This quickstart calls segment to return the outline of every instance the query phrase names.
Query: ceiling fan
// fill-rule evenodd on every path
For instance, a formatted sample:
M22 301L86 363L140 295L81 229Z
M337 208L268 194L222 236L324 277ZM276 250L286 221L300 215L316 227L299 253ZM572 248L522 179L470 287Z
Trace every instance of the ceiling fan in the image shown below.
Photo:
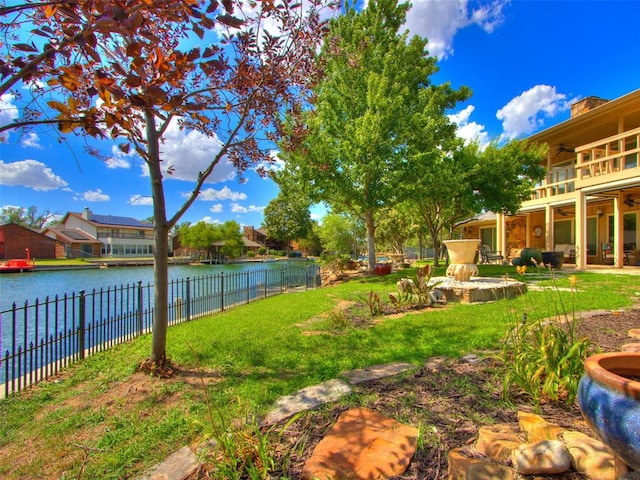
M624 200L623 203L629 207L632 207L640 204L637 200L633 200L632 195L630 194L628 194Z
M556 154L556 156L560 155L562 153L575 153L575 149L570 147L565 146L564 144L560 144L557 149Z

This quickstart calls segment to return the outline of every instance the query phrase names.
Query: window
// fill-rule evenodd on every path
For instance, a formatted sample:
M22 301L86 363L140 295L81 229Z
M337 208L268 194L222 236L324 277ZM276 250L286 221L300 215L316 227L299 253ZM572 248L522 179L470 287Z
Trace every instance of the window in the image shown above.
M487 246L489 250L495 250L496 242L497 239L496 228L480 228L480 237L483 244Z
M597 221L597 217L588 217L587 220L587 255L597 255L598 249L598 236Z
M570 219L566 220L560 220L554 222L554 240L555 244L574 244L574 233L573 220Z
M634 250L638 244L638 234L637 225L638 227L637 216L638 216L636 212L623 214L623 244L625 250ZM612 214L608 219L608 240L610 243L614 243L614 217Z

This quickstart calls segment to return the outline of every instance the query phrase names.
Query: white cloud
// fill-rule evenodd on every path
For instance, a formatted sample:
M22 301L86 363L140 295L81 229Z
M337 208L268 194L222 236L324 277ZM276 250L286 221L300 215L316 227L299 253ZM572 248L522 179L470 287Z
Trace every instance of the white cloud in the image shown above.
M496 113L496 117L502 121L503 135L506 139L512 139L532 133L544 125L544 117L550 118L570 108L570 102L564 94L557 93L555 88L547 85L536 85L513 99Z
M235 201L244 200L248 197L245 193L232 191L229 187L226 186L219 190L216 190L212 188L205 189L200 192L198 199L204 201L230 200ZM183 197L187 197L192 193L190 192L182 193Z
M112 151L112 156L106 159L106 164L107 168L111 169L124 168L129 168L131 164L130 159L136 156L137 154L133 148L129 153L124 153L117 145L113 145L111 149Z
M231 208L231 212L234 213L243 214L251 212L254 213L263 213L266 207L262 206L251 205L248 207L243 206L237 203L232 203Z
M18 117L18 111L17 107L13 104L14 96L10 94L3 94L0 98L0 125L5 125L10 123ZM7 141L9 134L7 131L0 133L0 142Z
M74 200L78 201L83 200L81 201L96 202L102 202L109 201L111 197L107 194L104 194L101 189L97 189L94 191L88 191L74 197Z
M35 148L40 149L43 147L39 143L39 138L37 134L32 132L28 132L21 139L21 143L22 147L27 148Z
M0 185L17 186L21 186L39 191L47 191L59 189L64 189L68 186L67 182L57 175L45 164L35 160L30 159L11 163L5 163L0 159Z
M148 206L153 205L153 200L151 196L136 195L132 195L129 200L128 202L130 205L137 206Z
M454 54L453 44L454 38L458 31L473 25L478 26L488 33L492 33L503 20L502 10L509 1L503 0L490 0L478 5L470 6L468 0L412 0L412 9L408 12L405 27L409 30L411 35L417 35L427 38L429 42L427 48L430 54L441 60Z
M223 205L218 203L211 206L209 210L210 211L213 213L222 213L223 211Z
M199 173L207 168L221 147L221 142L215 137L208 137L196 131L180 130L177 120L173 119L165 134L164 141L161 145L161 157L163 161L165 179L176 179L190 181L196 181ZM227 158L223 157L205 183L215 183L235 179L236 171L233 165ZM170 167L170 173L166 170Z
M223 223L218 219L215 219L209 216L204 216L200 221L211 224L219 224ZM198 223L197 221L196 223Z
M474 121L469 121L471 115L475 109L475 106L469 105L458 113L449 115L448 117L452 123L456 124L458 128L457 131L458 136L464 139L465 143L476 142L482 147L486 146L490 143L488 132L486 132L484 125L479 124Z

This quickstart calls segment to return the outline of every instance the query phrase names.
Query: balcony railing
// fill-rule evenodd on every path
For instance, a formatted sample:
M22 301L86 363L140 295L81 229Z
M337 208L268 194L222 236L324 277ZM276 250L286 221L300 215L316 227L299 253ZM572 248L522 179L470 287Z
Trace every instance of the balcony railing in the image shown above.
M129 233L131 232L124 233L102 232L97 232L97 238L100 239L108 238L127 239L131 239L148 240L153 241L153 233L146 234L144 233Z
M599 183L610 181L612 175L621 172L636 170L635 175L639 166L640 144L640 128L596 142L576 148L578 177L580 181L590 184Z
M531 199L532 203L539 203L571 193L586 186L590 186L640 176L640 128L632 130L585 145L576 148L575 166L552 168L548 173L544 183L535 188Z

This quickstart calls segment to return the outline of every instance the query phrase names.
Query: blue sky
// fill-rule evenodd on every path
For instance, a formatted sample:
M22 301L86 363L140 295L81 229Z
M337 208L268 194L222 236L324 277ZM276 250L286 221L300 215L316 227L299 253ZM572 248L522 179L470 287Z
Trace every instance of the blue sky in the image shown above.
M466 84L474 93L467 102L458 105L450 114L459 127L459 134L466 138L475 138L484 143L493 140L525 137L569 118L569 106L574 101L589 96L613 99L640 88L640 36L638 32L640 1L519 1L471 2L455 0L414 0L406 25L410 32L429 38L429 54L437 56L440 70L431 80L436 83L450 82L456 88ZM123 156L107 142L99 146L110 157L107 162L85 154L82 138L70 137L60 144L55 133L38 130L26 136L11 131L0 144L0 207L33 205L60 214L89 207L96 213L126 216L143 219L153 215L149 200L149 182L139 158ZM231 169L223 165L205 186L201 196L180 221L199 221L222 222L232 219L243 225L261 226L264 208L277 194L277 186L249 171L245 183L240 183ZM165 145L167 152L188 159L174 176L165 181L168 216L172 215L184 201L184 193L191 190L195 176L214 145L192 133L173 129ZM4 95L0 101L0 125L15 115L15 99ZM321 215L322 208L313 212Z

